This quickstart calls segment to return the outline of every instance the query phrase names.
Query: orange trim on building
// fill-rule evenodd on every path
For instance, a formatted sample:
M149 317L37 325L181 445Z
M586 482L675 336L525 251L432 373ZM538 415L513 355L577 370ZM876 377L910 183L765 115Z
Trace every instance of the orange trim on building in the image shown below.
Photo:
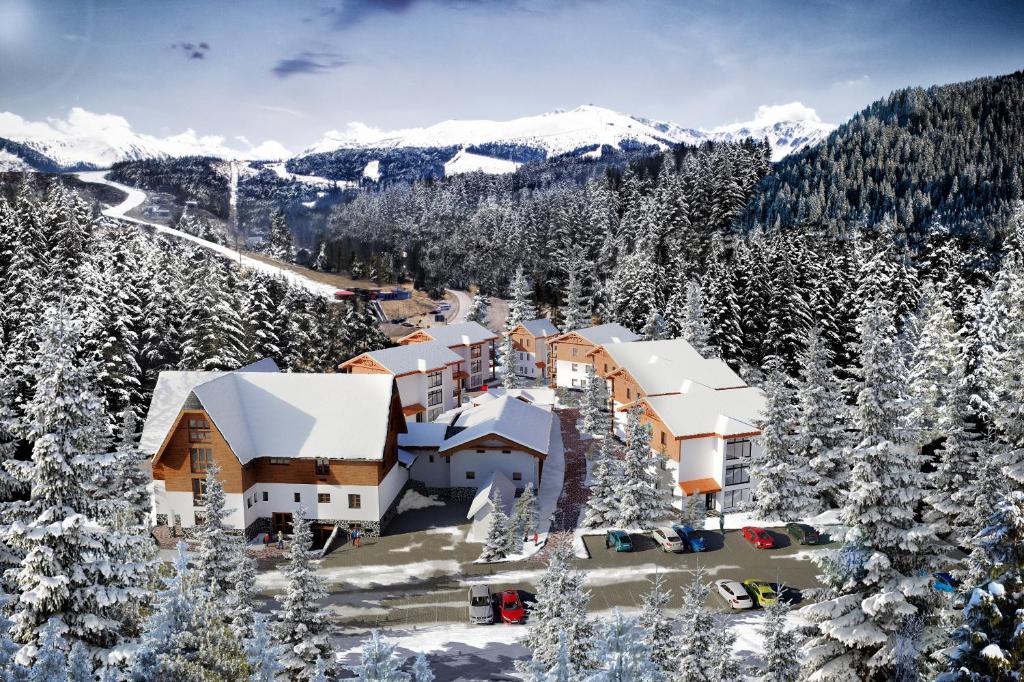
M713 478L705 478L701 479L696 479L685 481L680 481L678 485L685 495L689 496L695 493L714 493L721 492L722 488Z
M426 407L421 404L417 403L402 408L402 412L404 416L409 417L417 414L426 411Z

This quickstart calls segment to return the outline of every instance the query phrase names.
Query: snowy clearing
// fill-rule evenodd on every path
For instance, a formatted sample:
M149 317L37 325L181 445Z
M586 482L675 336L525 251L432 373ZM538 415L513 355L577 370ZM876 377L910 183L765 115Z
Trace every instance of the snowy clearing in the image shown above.
M397 513L401 514L407 511L422 509L434 506L444 506L445 502L441 501L437 497L424 495L415 490L410 488L404 494L397 508Z
M511 173L518 169L521 164L512 161L475 154L462 149L453 157L444 164L445 176L450 176L467 173L478 172L489 174L504 174Z
M410 583L442 575L458 574L460 570L459 562L453 560L437 560L395 565L374 565L338 567L318 570L318 574L326 580L330 589L348 585L357 588L365 588ZM282 591L287 584L287 578L280 570L274 569L257 575L256 586L263 591Z

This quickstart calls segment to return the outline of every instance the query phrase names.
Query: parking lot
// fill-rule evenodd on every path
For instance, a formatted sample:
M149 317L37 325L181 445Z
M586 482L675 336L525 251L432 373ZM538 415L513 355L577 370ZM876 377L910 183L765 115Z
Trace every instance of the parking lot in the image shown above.
M324 606L338 629L404 626L467 622L467 587L485 583L495 592L517 588L525 602L530 602L546 566L539 560L494 564L474 564L482 546L463 541L469 528L465 518L467 504L446 505L411 511L397 517L384 537L366 539L362 547L343 546L322 560L320 570L327 580L330 594ZM699 565L704 567L708 580L754 578L787 585L798 600L808 588L818 587L816 566L808 559L817 548L792 545L783 532L773 529L777 549L759 551L748 544L738 531L727 531L724 540L719 532L703 531L707 552L675 554L663 552L648 536L633 536L634 552L620 553L606 549L603 535L584 538L591 559L577 559L576 567L585 573L593 612L617 607L636 609L654 574L663 574L672 593L670 608L680 608L683 590ZM269 597L283 590L283 577L276 568L261 573L259 587ZM724 604L714 595L712 605L724 609Z

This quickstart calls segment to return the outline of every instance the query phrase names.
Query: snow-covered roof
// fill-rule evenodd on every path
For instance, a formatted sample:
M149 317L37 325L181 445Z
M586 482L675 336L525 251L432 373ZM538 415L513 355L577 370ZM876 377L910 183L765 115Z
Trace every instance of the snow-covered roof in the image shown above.
M716 434L723 437L731 437L760 431L756 424L762 417L765 404L765 394L757 387L749 387L726 390L714 390L697 383L691 383L683 393L647 397L643 399L657 414L674 436L681 437Z
M559 335L559 329L548 319L543 318L526 321L521 323L528 332L535 337L553 337Z
M414 447L439 447L445 436L448 427L448 423L432 422L411 422L407 424L408 432L399 434L398 439L399 446L407 448Z
M572 332L582 337L594 345L605 345L625 343L639 341L642 337L634 333L620 324L614 323L609 323L576 330Z
M152 456L159 448L178 415L186 399L197 385L228 373L221 371L164 371L159 374L140 439L139 447L142 451ZM240 372L280 372L272 358L265 358L236 370Z
M554 416L551 411L528 403L511 396L506 395L478 407L469 408L460 412L452 424L457 431L451 434L440 444L440 451L450 451L476 439L496 435L545 455L549 453L551 425Z
M498 338L497 334L487 329L477 322L470 321L448 325L438 326L423 330L436 341L448 347L475 344Z
M399 375L420 372L425 372L442 368L449 364L462 361L461 357L448 348L447 344L437 341L398 346L371 352L366 354L394 374Z
M386 444L392 401L393 379L390 375L372 374L241 373L232 372L194 386L193 392L242 465L261 457L322 458L364 460L381 458Z
M735 388L745 386L745 382L721 359L703 357L684 339L643 341L621 344L610 344L603 347L618 366L627 370L647 395L654 395L681 392L687 382L695 382L713 389Z
M492 494L496 491L501 493L503 510L508 514L513 510L515 495L515 485L502 471L495 471L478 489L467 514L467 518L471 519L487 505L492 502Z

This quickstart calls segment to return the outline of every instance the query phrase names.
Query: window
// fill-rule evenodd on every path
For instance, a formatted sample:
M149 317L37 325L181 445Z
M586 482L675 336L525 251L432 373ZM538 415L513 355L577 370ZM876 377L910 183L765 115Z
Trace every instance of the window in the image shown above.
M262 492L262 501L267 502L269 501L269 494L267 491L263 491L265 492Z
M212 448L190 448L190 465L192 473L206 473L213 463L212 452Z
M725 490L723 498L723 509L730 509L752 500L751 488L743 488L734 490Z
M189 428L189 442L211 442L212 440L211 432L207 430L196 430Z
M632 398L632 393L631 388L627 387L626 390L626 396L627 400L631 400Z
M750 464L734 464L726 467L725 474L725 486L749 483L750 479Z
M577 363L573 363L572 366L572 370L573 372L577 372L578 370L578 365Z
M435 456L433 455L429 455L428 458L429 463L434 463L435 461Z
M579 387L579 380L574 378L571 381L572 388L573 387Z
M481 357L482 350L481 346L478 345L471 348L471 358L477 358Z
M428 411L427 416L427 420L432 422L436 420L440 415L442 411L442 407L432 408L432 409Z
M474 480L475 478L475 472L473 471L467 471L466 474L466 479L469 480Z
M246 500L247 508L251 508L252 504L253 504L252 499L253 498L247 497Z
M291 462L288 458L270 458L269 463L273 465L287 465Z
M511 454L511 450L509 449L503 449L502 452L504 454Z
M476 452L479 453L484 453L485 451L485 449L476 449Z
M572 346L571 349L571 355L572 357L576 357L577 355L577 348L576 346Z
M301 500L301 495L299 492L295 492L294 495L294 502L298 504Z
M749 439L728 440L725 447L725 456L726 460L750 459L752 443Z
M194 506L202 506L204 503L206 491L206 479L200 478L192 478L193 500Z
M328 493L318 493L317 497L317 501L321 504L330 503L331 499L331 495Z
M609 370L608 369L608 364L606 363L604 363L604 373L607 374Z
M471 363L471 373L476 374L480 373L482 364L480 360L473 360Z
M433 406L440 405L443 399L442 395L442 391L438 390L428 392L428 406Z
M659 434L660 440L661 445L666 445L667 440L666 437L666 433L663 431L659 430Z
M316 458L315 463L315 472L317 476L328 476L330 471L329 459L325 458Z
M519 361L523 361L525 358L525 353L521 351L519 351L518 354L518 359Z
M361 495L357 494L348 494L348 507L351 509L361 509Z
M521 481L522 479L522 473L520 472L513 472L512 476L512 480L515 481Z
M441 386L443 382L442 372L439 371L428 374L428 388L435 388Z

